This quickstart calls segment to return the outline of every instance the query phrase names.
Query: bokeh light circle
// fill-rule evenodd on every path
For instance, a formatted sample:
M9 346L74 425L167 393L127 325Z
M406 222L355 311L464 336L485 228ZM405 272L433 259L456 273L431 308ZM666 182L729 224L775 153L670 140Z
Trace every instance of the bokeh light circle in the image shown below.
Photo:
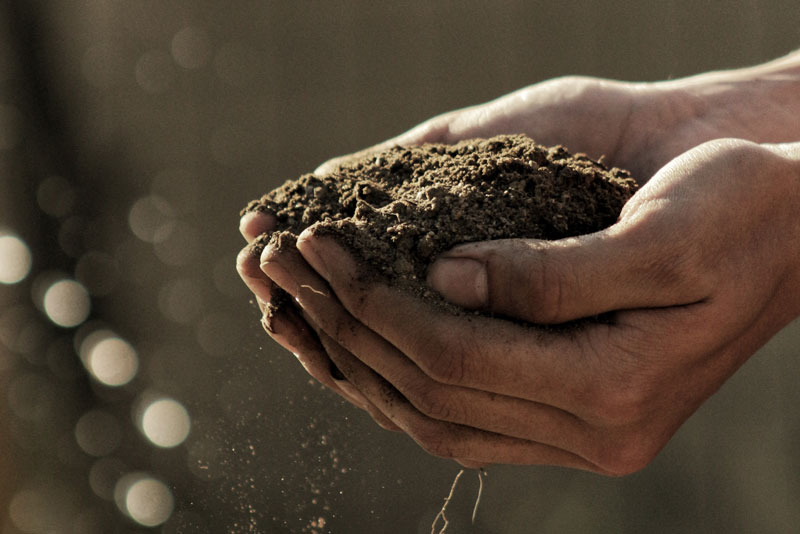
M173 232L175 223L174 218L174 211L168 201L156 195L151 195L137 200L131 207L128 219L131 230L138 238L145 242L156 243L166 240Z
M7 527L2 532L21 532L33 534L44 534L54 532L58 532L65 519L70 515L71 509L69 501L69 495L60 487L45 485L23 489L14 495L8 507L8 516L18 531Z
M141 429L143 433L154 445L164 448L169 448L177 446L184 442L189 433L191 425L190 417L187 411L181 403L173 399L167 398L160 398L151 403L144 408L141 419Z
M211 45L207 33L202 28L192 27L185 27L176 33L173 38L171 44L171 53L173 58L177 64L186 69L198 69L205 65L209 60L211 53Z
M56 282L49 286L44 295L43 304L45 312L52 322L63 327L74 327L84 322L88 316L91 308L89 294L83 285L73 280L63 279Z
M0 283L5 284L15 284L25 279L31 270L32 259L30 251L26 243L18 237L10 235L0 235Z
M138 356L134 347L124 340L108 330L100 330L89 335L82 343L80 349L81 358L86 368L97 381L107 386L116 387L122 386L130 382L137 375L139 364Z
M154 527L162 524L168 520L174 508L174 497L169 487L161 481L145 473L132 473L122 477L115 486L114 495L115 501L119 509L140 525L147 527Z

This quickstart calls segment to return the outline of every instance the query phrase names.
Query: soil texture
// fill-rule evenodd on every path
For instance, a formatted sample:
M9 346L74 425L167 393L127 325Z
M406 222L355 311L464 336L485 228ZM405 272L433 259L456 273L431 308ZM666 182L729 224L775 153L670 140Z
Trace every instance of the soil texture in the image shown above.
M564 146L544 147L523 135L504 135L491 138L462 141L454 145L430 144L410 147L398 146L363 159L351 162L324 176L306 174L281 186L249 204L243 211L260 210L275 214L277 226L271 238L283 246L291 246L300 232L316 223L315 233L333 236L353 253L365 266L363 275L381 278L387 282L413 291L426 298L438 299L425 285L426 270L437 255L461 243L510 238L531 238L551 240L595 232L611 225L616 221L624 204L637 189L637 184L627 171L606 165L583 154L571 154Z

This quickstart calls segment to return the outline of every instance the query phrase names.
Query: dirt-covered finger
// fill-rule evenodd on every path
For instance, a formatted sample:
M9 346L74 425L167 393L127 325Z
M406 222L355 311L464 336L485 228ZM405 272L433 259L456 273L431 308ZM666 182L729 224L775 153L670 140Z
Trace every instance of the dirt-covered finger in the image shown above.
M567 330L543 329L493 317L468 314L456 315L405 291L392 287L363 275L353 257L329 237L314 237L311 231L302 233L297 246L309 264L327 280L335 296L353 318L400 351L436 382L467 387L534 401L553 406L579 415L587 405L585 392L589 384L596 383L603 368L598 360L589 356L614 347L604 347L605 337L596 335L595 329L605 330L607 325L591 325ZM350 322L344 314L327 314L327 318L318 318L328 333L339 332L344 336ZM298 298L313 300L313 295L301 292Z
M276 220L274 215L265 211L255 210L244 211L240 219L239 228L242 235L248 243L253 241L262 234L271 232L275 229Z
M269 335L278 343L294 355L309 374L324 385L341 394L341 391L331 373L331 362L323 347L319 342L316 334L294 306L287 306L281 309L274 311L272 316L262 318L262 324Z
M294 328L287 329L291 337L283 337L270 331L272 337L296 354L309 373L322 383L344 396L369 413L381 427L389 430L400 431L397 427L377 410L371 403L358 393L357 389L351 387L337 376L340 372L337 366L330 359L325 350L319 343L317 333L319 329L297 306L291 298L296 297L298 290L324 291L326 283L314 274L296 250L290 247L265 252L264 257L268 272L275 277L275 282L284 293L290 297L286 307L290 310L288 315ZM306 351L292 349L299 345L309 348L308 352L314 359L304 358ZM289 274L302 275L302 280L309 283L303 284L298 282L296 277ZM281 324L275 324L273 328L280 328ZM352 401L357 398L358 402Z
M270 241L270 233L261 233L239 252L236 262L236 268L238 273L245 284L256 297L266 302L271 300L275 286L260 268L260 258L263 251Z
M484 431L462 425L431 419L417 410L390 384L321 331L320 339L333 360L346 376L369 400L418 443L421 447L432 455L450 459L467 458L475 464L501 463L534 465L555 465L599 472L599 468L590 462L576 455L558 448L535 442Z
M366 411L379 426L387 430L397 432L403 431L387 417L372 403L351 383L347 379L338 367L334 361L330 359L327 349L322 346L319 341L320 329L306 314L301 311L295 311L305 323L316 335L316 342L327 361L329 368L329 373L326 379L331 378L335 388L352 402Z
M541 403L481 390L438 382L390 343L353 318L334 297L308 288L323 281L298 273L299 269L295 266L295 275L299 277L297 298L310 318L309 323L318 325L339 344L397 389L418 411L431 418L548 444L579 453L590 449L585 424L577 417L563 410Z

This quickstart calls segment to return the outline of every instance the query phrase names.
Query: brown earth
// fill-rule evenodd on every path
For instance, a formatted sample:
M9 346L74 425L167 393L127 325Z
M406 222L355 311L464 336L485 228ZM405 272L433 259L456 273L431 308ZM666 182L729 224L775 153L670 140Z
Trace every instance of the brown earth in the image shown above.
M243 211L260 210L272 213L277 217L277 227L270 239L282 246L293 246L298 234L317 222L316 233L333 236L353 253L366 267L362 275L376 277L442 303L424 284L426 269L437 255L460 243L508 238L533 238L551 240L595 232L616 222L623 205L635 192L637 185L627 171L607 166L582 154L571 155L563 146L542 147L523 135L503 135L487 139L466 140L454 145L428 144L416 147L395 147L381 153L343 165L332 173L322 176L307 174L286 183L249 204ZM266 243L265 235L255 248L261 249Z

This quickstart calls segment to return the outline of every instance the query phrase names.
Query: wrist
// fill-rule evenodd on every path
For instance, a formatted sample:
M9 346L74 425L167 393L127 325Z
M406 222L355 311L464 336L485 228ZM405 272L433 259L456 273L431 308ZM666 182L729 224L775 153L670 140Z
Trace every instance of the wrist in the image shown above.
M654 83L654 88L672 104L674 114L688 122L694 121L713 126L718 137L735 137L759 143L778 143L790 141L800 141L800 86L800 51L765 64L735 70L711 72L676 80Z

